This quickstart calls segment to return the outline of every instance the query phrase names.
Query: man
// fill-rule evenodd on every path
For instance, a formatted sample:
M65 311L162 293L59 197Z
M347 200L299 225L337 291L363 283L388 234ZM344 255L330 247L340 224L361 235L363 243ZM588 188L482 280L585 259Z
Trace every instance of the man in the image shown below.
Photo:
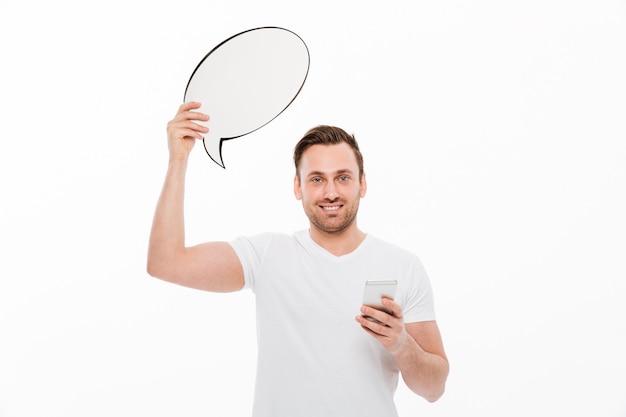
M148 253L148 271L150 275L185 286L215 292L226 292L250 288L257 296L258 361L254 408L254 417L351 416L397 416L393 398L400 372L408 388L429 401L435 401L443 394L449 367L435 318L431 288L421 264L416 256L361 231L356 221L359 204L367 189L362 156L355 138L338 128L323 126L311 129L295 147L294 158L295 168L294 191L310 221L309 229L286 235L269 233L247 238L240 237L230 242L210 242L191 247L185 247L183 209L185 176L188 157L196 141L209 131L196 121L208 122L209 116L196 112L201 103L182 104L174 119L168 123L169 168L155 214ZM382 302L391 314L361 304L365 280L393 279L399 281L395 301L385 297ZM379 321L368 320L363 316L369 316Z

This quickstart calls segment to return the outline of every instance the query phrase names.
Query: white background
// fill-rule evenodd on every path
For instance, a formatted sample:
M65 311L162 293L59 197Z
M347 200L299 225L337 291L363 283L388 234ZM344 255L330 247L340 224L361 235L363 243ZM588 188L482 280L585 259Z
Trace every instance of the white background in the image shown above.
M292 29L306 41L311 53L310 75L298 99L279 118L252 135L223 144L224 171L196 146L188 175L187 214L188 243L229 239L268 230L287 232L308 226L292 190L291 150L304 131L317 124L336 124L357 135L364 153L370 189L360 211L360 228L418 253L430 274L435 293L439 323L451 364L447 393L433 405L399 387L396 399L401 416L626 415L626 121L626 3L622 1L363 1L212 1L132 2L4 1L0 5L0 87L2 139L0 145L0 416L246 416L251 410L256 355L254 297L250 292L221 295L190 290L150 278L144 270L150 223L167 164L165 126L181 103L186 83L199 60L217 43L245 29L271 25Z

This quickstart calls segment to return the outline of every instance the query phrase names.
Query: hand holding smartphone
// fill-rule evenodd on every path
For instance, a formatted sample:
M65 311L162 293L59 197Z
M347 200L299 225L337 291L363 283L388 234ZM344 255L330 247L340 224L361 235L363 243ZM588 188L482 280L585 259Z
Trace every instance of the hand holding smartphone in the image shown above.
M394 299L396 292L397 284L397 280L369 280L365 282L363 304L391 314L390 310L382 305L382 298L384 297ZM372 321L378 321L371 317L367 316L363 316Z

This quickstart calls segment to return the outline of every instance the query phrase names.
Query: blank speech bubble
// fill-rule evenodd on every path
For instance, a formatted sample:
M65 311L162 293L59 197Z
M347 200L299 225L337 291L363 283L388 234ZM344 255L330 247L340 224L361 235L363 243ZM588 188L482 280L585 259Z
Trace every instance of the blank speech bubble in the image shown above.
M227 140L238 138L255 131L264 126L281 114L293 101L301 90L308 74L310 59L308 48L302 39L292 31L277 27L262 27L242 32L229 38L211 50L200 62L192 74L186 88L184 102L194 101L202 103L200 112L211 115L210 124L197 122L211 128L203 141L206 152L214 162L225 168L222 157L222 143Z

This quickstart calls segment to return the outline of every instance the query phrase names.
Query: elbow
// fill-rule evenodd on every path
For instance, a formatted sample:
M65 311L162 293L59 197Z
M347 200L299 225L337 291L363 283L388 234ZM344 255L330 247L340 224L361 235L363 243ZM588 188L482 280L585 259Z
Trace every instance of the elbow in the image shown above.
M439 378L437 378L438 382L432 385L430 391L424 397L428 402L433 403L441 398L445 392L446 384L449 373L449 364L446 358L440 370Z
M445 392L445 385L439 389L439 390L431 392L424 396L424 397L429 403L433 403L440 399L443 395Z
M160 269L161 268L159 260L160 256L159 256L155 246L151 240L147 251L146 266L146 271L148 275L155 278L159 278L160 274L161 274Z
M147 259L146 268L146 272L152 277L156 278L163 279L165 275L165 263L159 260L159 257L153 256L149 254Z
M449 365L446 359L444 360L438 370L436 374L432 375L433 377L427 385L423 384L421 385L421 389L416 387L414 391L430 403L433 403L437 401L443 396L445 392L447 379L449 374Z
M445 381L440 383L436 383L432 382L427 385L421 384L417 386L409 386L410 389L417 395L421 397L430 403L433 403L437 401L442 397L445 392Z
M149 276L156 278L158 277L158 272L154 264L148 260L146 268L146 271Z
M435 385L429 394L426 398L427 402L433 403L441 398L445 392L447 379L449 374L449 364L446 358L445 365L441 371L442 372L440 378L439 383Z
M168 282L180 284L182 285L181 277L183 269L181 267L181 262L179 262L178 258L174 256L167 256L164 254L151 254L149 253L147 258L146 271L149 276Z
M176 259L176 251L165 244L155 239L151 238L148 247L146 259L146 271L150 277L166 280L167 276L171 273L172 267L175 263Z

